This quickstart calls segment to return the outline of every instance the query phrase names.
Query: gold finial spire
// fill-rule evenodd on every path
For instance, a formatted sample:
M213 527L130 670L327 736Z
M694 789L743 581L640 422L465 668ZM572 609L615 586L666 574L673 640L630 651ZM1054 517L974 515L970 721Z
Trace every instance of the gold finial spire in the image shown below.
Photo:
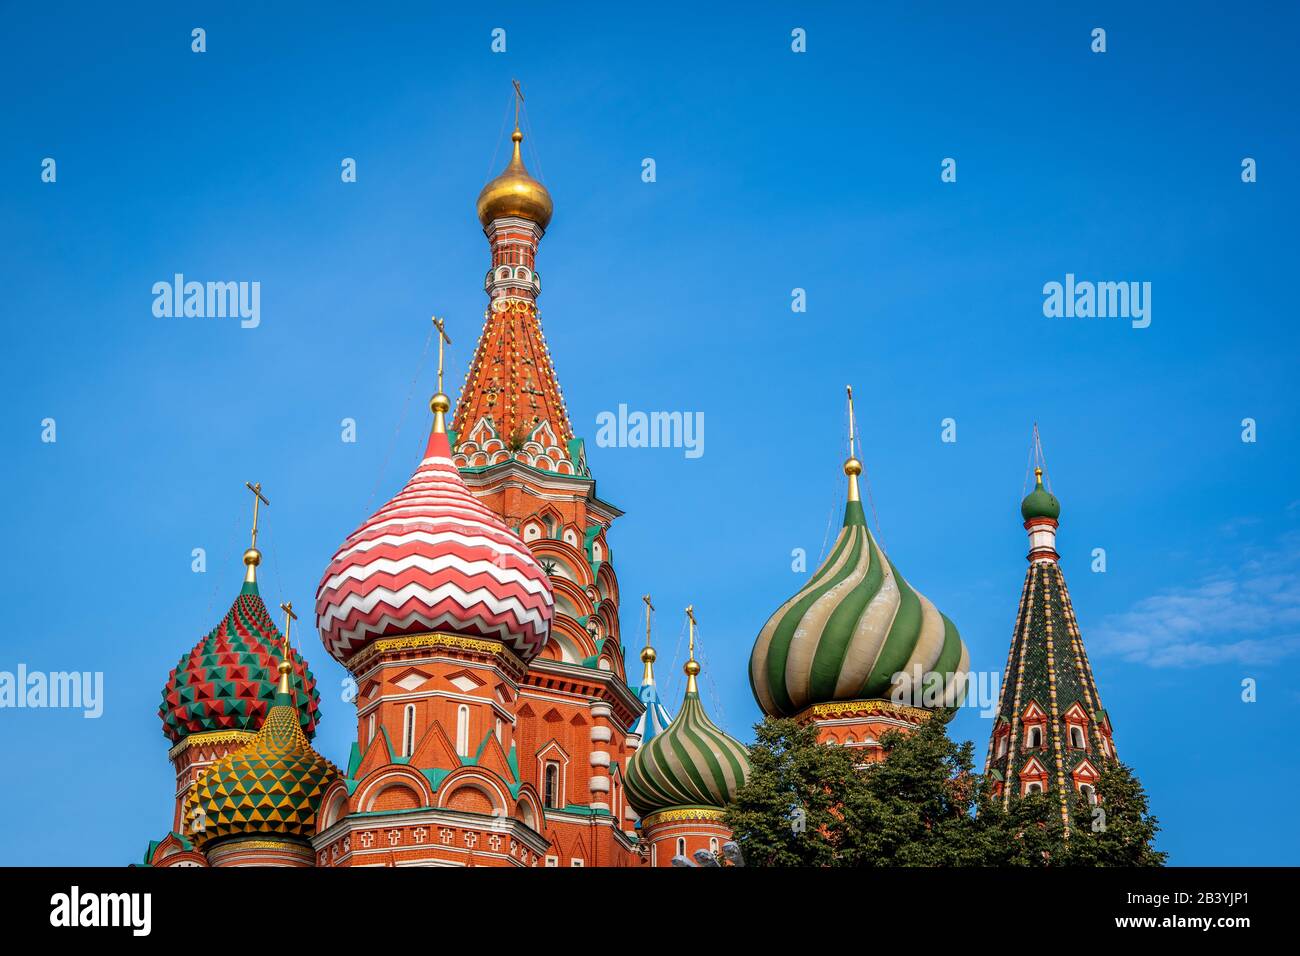
M689 656L683 670L687 676L686 693L698 693L697 677L701 669L700 664L695 659L695 642L696 622L694 614L693 605L688 605L686 609L689 625Z
M514 80L515 128L511 136L513 148L511 157L504 171L485 185L478 198L477 209L480 221L486 230L495 219L507 217L520 217L534 222L544 231L548 225L553 214L553 204L547 189L529 174L523 162L521 151L523 136L519 126L524 98L519 82Z
M433 316L432 320L438 336L437 392L433 395L430 401L430 407L434 414L434 433L443 434L447 431L445 417L450 408L450 399L443 391L444 355L444 344L449 347L452 343L445 330L444 319Z
M279 694L292 695L289 675L292 669L290 639L291 623L298 618L293 610L291 602L280 603L280 608L284 611L286 616L280 662L278 668L280 676L278 690Z
M246 481L246 487L254 495L251 537L251 545L242 558L246 566L245 583L256 584L256 567L260 564L261 554L257 547L259 504L269 505L269 501L261 494L262 486L260 482L254 484Z
M1034 470L1037 485L1041 486L1043 482L1042 479L1043 474L1043 470L1041 466L1036 466Z
M657 658L657 654L651 645L651 614L654 609L650 594L645 594L642 599L646 606L645 616L646 634L645 646L639 657L644 665L642 686L654 684L653 665Z
M848 405L849 425L848 444L849 456L844 464L843 469L849 480L848 500L851 502L860 501L858 478L862 471L862 463L855 455L855 418L851 385L846 385L846 389Z

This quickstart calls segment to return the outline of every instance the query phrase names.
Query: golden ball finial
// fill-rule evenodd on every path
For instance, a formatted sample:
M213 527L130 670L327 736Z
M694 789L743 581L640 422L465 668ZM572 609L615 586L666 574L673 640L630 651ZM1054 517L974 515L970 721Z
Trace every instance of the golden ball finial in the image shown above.
M449 397L441 391L434 394L430 400L430 410L436 414L440 412L446 414L450 409L451 405Z
M684 673L689 677L695 677L700 673L701 669L699 662L693 659L689 659L684 666Z
M292 666L287 657L281 660L278 666L278 670L280 674L287 674L292 670Z
M657 654L653 647L647 646L641 651L640 658L643 663L652 664L657 660Z
M243 554L243 563L248 566L255 567L260 564L261 552L254 548L250 548Z
M843 469L845 474L852 477L856 477L862 473L863 469L862 463L855 457L850 457L844 464Z

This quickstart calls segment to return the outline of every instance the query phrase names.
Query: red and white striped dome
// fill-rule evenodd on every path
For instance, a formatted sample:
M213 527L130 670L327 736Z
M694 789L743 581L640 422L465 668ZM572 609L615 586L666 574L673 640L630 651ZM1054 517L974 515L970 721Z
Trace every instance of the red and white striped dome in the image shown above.
M402 491L351 534L335 554L318 588L316 604L317 623L325 648L343 664L372 640L432 631L500 640L527 662L540 652L548 637L553 613L553 594L548 576L519 537L470 493L452 462L447 435L436 429L430 436L424 459Z

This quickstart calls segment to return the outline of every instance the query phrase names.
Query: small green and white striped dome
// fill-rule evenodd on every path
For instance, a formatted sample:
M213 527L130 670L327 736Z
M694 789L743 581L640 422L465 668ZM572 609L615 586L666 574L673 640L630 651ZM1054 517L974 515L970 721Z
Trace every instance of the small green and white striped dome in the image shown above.
M678 714L672 722L633 755L627 766L625 777L625 793L629 804L643 818L660 811L681 807L721 809L730 803L751 771L747 749L714 725L707 717L692 678Z
M926 687L942 682L942 691L928 696L948 707L958 704L970 656L953 623L905 581L868 531L857 487L858 462L852 458L845 467L851 482L843 527L828 558L805 585L770 617L758 636L751 656L750 683L761 710L772 717L792 716L813 705L835 701L892 698L896 690L913 685L912 675L918 670Z

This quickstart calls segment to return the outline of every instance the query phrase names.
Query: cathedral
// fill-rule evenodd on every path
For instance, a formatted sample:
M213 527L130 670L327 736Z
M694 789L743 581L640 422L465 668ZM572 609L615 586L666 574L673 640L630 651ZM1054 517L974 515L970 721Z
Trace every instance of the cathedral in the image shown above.
M730 838L723 812L750 773L748 749L711 722L699 692L694 608L685 611L690 638L683 699L660 699L647 596L639 684L629 684L620 624L621 593L609 537L620 508L598 496L582 438L575 434L541 325L537 251L553 214L552 196L525 168L517 120L510 162L480 192L476 210L491 252L483 286L490 302L456 407L442 390L443 352L452 331L435 319L440 361L427 438L406 485L344 538L322 572L313 610L323 649L350 673L356 731L346 761L338 766L312 748L321 702L312 671L289 640L297 612L283 603L283 630L259 594L257 532L262 486L252 483L253 524L241 587L226 615L181 658L166 680L159 712L176 778L171 831L148 846L142 863L151 866L364 866L663 867L720 851ZM904 579L868 528L861 498L850 394L849 480L842 527L829 555L798 592L776 608L757 636L749 664L750 685L763 714L814 724L821 743L857 750L864 764L880 759L880 734L909 729L960 704L971 657L954 623ZM1099 765L1116 754L1054 549L1059 505L1040 482L1021 508L1032 549L987 765L1003 800L1040 789L1092 795Z

